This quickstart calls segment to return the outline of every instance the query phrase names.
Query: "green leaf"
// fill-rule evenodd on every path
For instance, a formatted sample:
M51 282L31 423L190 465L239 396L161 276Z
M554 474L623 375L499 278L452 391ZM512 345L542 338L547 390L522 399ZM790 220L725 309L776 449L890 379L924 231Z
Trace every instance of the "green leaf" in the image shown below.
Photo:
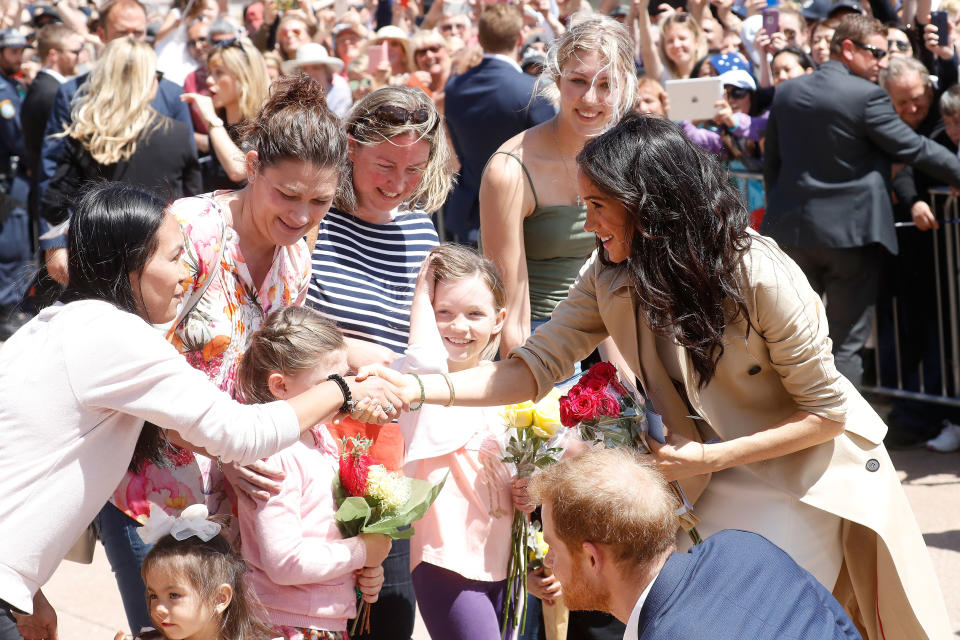
M380 533L389 536L393 539L407 539L413 535L414 530L410 525L423 517L435 500L447 479L449 472L440 482L434 485L422 480L411 478L404 478L410 487L410 495L407 501L393 513L376 517L364 499L352 497L345 500L335 516L342 533L345 529L356 533L344 534L347 538L362 533ZM353 501L359 501L362 505Z

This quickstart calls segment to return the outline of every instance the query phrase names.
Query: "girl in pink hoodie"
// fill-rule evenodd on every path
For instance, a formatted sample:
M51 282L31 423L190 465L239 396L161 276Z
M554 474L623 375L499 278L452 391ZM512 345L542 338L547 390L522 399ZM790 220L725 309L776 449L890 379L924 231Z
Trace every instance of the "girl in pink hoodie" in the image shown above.
M389 537L379 534L364 534L344 540L337 527L332 483L338 472L339 447L322 423L303 434L300 441L268 459L284 473L278 492L264 501L242 500L239 505L242 556L251 569L250 580L275 628L287 640L344 640L348 619L356 616L356 587L368 602L375 602L383 582L382 563L392 545ZM286 307L273 312L253 337L238 371L238 388L245 403L264 403L289 397L318 383L347 372L346 351L342 335L334 323L310 308ZM360 419L368 422L382 409L359 404L358 409L368 409Z

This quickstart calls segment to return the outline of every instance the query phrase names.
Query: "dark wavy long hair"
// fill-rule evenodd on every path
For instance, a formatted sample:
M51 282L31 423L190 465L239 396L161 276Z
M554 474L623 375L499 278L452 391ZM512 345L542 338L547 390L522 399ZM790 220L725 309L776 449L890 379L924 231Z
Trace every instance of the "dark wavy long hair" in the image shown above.
M587 143L577 158L581 172L602 191L623 203L635 228L628 260L617 267L628 269L639 305L654 332L687 348L702 387L712 379L723 350L723 334L728 323L747 315L738 272L741 256L751 243L747 231L749 217L745 206L723 167L716 160L690 142L679 127L664 119L630 114L605 133ZM599 242L602 263L614 269L605 256Z

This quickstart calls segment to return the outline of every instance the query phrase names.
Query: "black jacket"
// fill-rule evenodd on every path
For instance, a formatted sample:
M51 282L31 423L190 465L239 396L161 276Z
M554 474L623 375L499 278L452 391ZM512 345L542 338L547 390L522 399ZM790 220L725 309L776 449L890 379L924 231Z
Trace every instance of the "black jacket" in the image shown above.
M841 62L830 60L813 73L784 83L776 92L766 132L764 175L768 201L761 231L783 245L846 248L880 243L892 253L898 252L891 200L891 162L912 164L947 184L960 187L960 159L943 147L911 130L896 114L884 89L851 73Z

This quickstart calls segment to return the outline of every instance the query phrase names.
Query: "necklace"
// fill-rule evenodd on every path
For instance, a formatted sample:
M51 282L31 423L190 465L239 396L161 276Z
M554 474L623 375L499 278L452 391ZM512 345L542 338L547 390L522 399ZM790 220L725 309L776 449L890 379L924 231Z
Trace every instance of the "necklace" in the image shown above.
M552 135L557 147L558 153L568 179L572 179L575 185L577 180L575 173L571 175L570 167L568 163L562 146L559 140L558 133L558 122L559 116L556 116L553 121L553 125L551 128ZM578 192L576 202L577 206L582 206L582 201Z

